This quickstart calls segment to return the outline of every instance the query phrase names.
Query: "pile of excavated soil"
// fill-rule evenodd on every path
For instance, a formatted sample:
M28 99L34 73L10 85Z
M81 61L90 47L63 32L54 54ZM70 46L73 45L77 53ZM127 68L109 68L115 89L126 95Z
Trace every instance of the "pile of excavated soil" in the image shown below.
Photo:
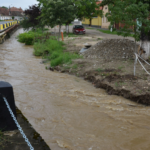
M127 39L108 39L101 41L87 50L88 51L84 52L83 56L86 58L99 58L108 60L119 59L132 59L134 58L135 42ZM137 50L139 46L137 43L136 46L136 50Z

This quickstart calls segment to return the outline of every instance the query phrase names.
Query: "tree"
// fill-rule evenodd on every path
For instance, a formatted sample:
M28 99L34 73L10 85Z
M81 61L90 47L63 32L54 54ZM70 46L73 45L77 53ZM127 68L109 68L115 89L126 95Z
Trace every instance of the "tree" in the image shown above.
M71 21L73 21L76 17L75 9L76 9L74 5L73 0L47 0L49 1L45 0L37 0L40 2L39 5L42 6L41 17L42 23L43 25L47 25L51 27L53 27L57 25L59 25L59 31L58 40L59 40L61 28L62 24L67 24Z
M0 7L3 8L8 9L8 7L4 6Z
M21 26L22 25L24 29L29 29L30 27L34 29L37 27L41 26L40 21L41 20L37 17L39 17L41 12L41 8L37 5L31 5L33 6L29 6L29 8L24 11L25 16L23 21L21 22Z
M69 12L66 19L67 19L65 23L66 25L66 32L70 33L69 32L69 25L76 17L77 8L75 6L73 2L74 1L66 0L65 5L68 6L65 10L67 11L65 12Z
M130 35L132 31L133 33L134 31L134 35L133 36L135 40L135 42L139 40L140 40L140 34L142 30L146 31L147 32L147 34L150 29L150 22L147 18L149 17L149 9L148 11L149 6L148 4L140 2L136 3L138 2L135 0L125 0L121 1L119 0L115 0L115 4L110 4L109 7L110 12L106 13L108 14L106 15L112 26L115 23L121 23L125 25L119 29L118 34L119 36L120 34L123 35L125 37ZM137 19L142 25L143 23L143 26L139 26L139 24L137 24ZM133 30L132 28L133 26Z
M149 8L150 8L149 4L141 2L142 1L132 0L125 0L119 1L121 0L115 0L115 1L114 5L113 3L109 4L109 11L111 11L107 13L107 17L111 24L112 25L115 23L121 23L125 25L119 29L118 34L119 35L123 35L124 37L129 36L130 32L134 32L133 36L135 40L135 48L134 52L136 53L136 41L139 41L140 39L141 33L143 32L146 34L148 34L150 30L150 20L148 20L149 14ZM137 60L135 57L134 70L134 74L135 76L135 71ZM138 21L139 23L136 22ZM131 28L132 27L134 28Z
M81 0L83 1L79 1L79 3L77 5L77 17L80 19L86 18L89 19L89 24L91 27L92 18L99 15L102 16L102 10L100 8L100 2L97 2L97 0Z

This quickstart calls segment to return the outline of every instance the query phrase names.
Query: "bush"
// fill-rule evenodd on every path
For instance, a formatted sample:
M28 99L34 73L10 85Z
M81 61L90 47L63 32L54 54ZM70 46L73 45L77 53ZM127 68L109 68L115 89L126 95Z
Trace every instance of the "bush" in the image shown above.
M51 39L43 40L43 42L42 42L37 38L37 41L33 40L37 37L38 37L45 35L47 33L43 33L42 30L39 29L35 31L32 30L21 34L17 37L19 42L24 43L27 45L34 45L34 50L33 54L36 56L42 56L47 59L50 60L51 64L51 66L55 66L70 62L73 60L71 59L75 59L81 57L77 54L72 54L62 51L66 48L64 46L65 44L61 41L54 40L53 37Z
M66 53L60 53L59 56L53 59L51 59L51 65L52 67L57 66L63 64L65 64L72 61L72 59L75 59L81 57L79 55L75 54L68 53L64 52Z
M33 43L34 38L34 34L33 33L29 31L30 32L19 34L18 38L17 36L19 42L24 43L27 45L32 45Z
M52 55L54 55L59 52L61 52L66 48L62 46L65 44L63 42L55 41L57 40L47 39L49 40L45 40L47 41L43 43L39 42L34 43L34 50L33 54L36 56L42 56L46 54L48 55L49 54L53 54L51 53L56 52ZM49 59L51 59L50 56Z
M77 54L72 54L67 52L63 52L64 48L65 50L64 44L63 42L50 39L48 40L44 43L42 43L38 42L34 44L34 50L33 54L36 56L43 56L49 60L50 60L51 64L52 67L66 63L71 62L72 59L75 59L81 57Z
M34 38L41 36L47 33L43 33L41 29L35 29L37 30L33 30L23 33L22 33L17 36L18 41L22 43L25 43L27 45L33 45L34 43Z

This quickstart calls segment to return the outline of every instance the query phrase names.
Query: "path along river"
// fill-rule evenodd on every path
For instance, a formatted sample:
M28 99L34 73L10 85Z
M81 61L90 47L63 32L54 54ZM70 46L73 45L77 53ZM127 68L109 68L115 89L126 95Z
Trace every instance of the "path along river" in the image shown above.
M16 35L24 31L20 28L13 36L0 46L0 80L9 82L13 85L14 89L16 104L32 125L41 135L46 142L51 148L53 150L150 150L150 107L146 107L142 105L139 105L121 97L108 95L104 90L94 88L91 83L88 82L74 76L46 70L44 65L40 64L41 58L33 57L33 47L22 44L16 41Z

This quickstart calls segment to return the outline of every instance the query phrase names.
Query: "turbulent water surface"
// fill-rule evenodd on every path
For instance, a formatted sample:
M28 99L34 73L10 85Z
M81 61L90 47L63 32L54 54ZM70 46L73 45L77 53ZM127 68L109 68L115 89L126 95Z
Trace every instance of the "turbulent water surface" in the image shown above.
M0 45L0 80L9 82L13 85L16 103L18 107L37 131L51 148L53 150L150 150L150 107L146 107L142 105L139 105L121 97L108 95L104 90L94 88L91 83L88 82L74 76L46 70L44 65L40 63L41 59L33 56L33 47L19 43L16 39L16 35L24 31L20 28L12 37L3 44Z

